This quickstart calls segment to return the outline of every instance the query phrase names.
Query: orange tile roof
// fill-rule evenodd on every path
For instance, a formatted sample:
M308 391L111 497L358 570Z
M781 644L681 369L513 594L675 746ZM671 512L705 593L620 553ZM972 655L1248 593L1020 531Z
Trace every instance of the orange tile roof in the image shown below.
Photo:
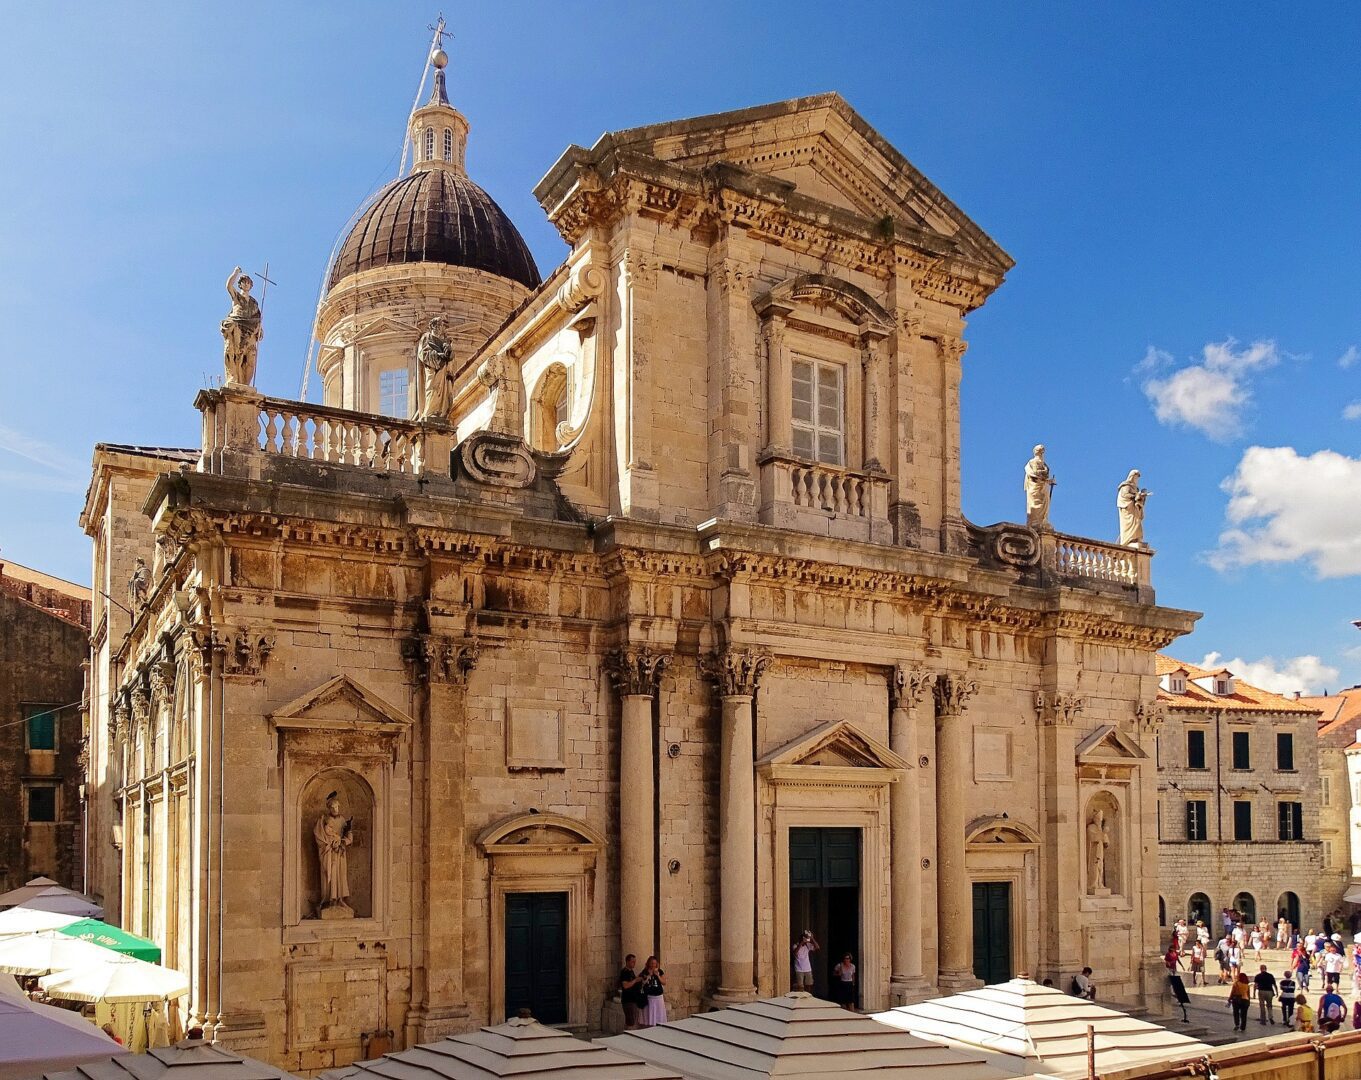
M1361 687L1353 687L1334 694L1323 696L1302 697L1299 702L1307 703L1321 711L1320 725L1318 732L1319 737L1324 737L1342 730L1356 730L1361 728Z
M1233 695L1217 695L1196 684L1191 680L1229 673L1227 668L1206 669L1160 654L1156 658L1156 672L1159 677L1177 671L1185 670L1187 676L1186 691L1177 695L1159 687L1158 701L1175 708L1263 712L1319 713L1319 706L1306 703L1306 699L1293 700L1251 685L1235 676Z

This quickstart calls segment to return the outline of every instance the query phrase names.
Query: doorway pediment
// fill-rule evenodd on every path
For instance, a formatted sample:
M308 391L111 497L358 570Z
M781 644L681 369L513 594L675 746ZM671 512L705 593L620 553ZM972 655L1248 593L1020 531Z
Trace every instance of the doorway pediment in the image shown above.
M758 773L769 778L825 783L831 782L884 784L895 782L912 766L886 746L861 731L851 721L831 721L772 751L756 763Z
M376 734L399 735L410 729L413 720L406 714L348 675L339 675L272 712L269 720L277 730L348 731L362 731Z

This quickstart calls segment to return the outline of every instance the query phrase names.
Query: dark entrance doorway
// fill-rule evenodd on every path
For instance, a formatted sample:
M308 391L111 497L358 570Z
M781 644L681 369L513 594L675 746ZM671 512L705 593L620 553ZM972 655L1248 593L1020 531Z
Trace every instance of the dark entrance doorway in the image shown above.
M1277 902L1278 918L1283 917L1290 923L1292 927L1299 928L1300 924L1301 905L1298 895L1290 891L1281 894Z
M803 930L811 930L822 947L812 958L815 996L831 999L832 970L846 953L851 953L857 966L857 976L862 975L859 937L860 899L860 830L856 828L790 828L790 941L784 947L789 950ZM786 969L792 972L792 956Z
M973 925L974 975L987 986L1012 979L1011 946L1011 885L1007 882L981 882L973 884Z
M505 928L505 1011L508 1018L516 1016L519 1010L528 1009L534 1018L543 1024L561 1024L567 1022L567 895L564 891L538 893L511 893L506 895Z

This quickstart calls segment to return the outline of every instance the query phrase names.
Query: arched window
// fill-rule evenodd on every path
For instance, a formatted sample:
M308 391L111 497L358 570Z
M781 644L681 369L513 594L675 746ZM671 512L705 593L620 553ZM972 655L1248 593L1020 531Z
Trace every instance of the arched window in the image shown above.
M1234 897L1233 908L1241 913L1246 922L1253 923L1257 922L1257 915L1255 899L1251 893L1241 892Z
M1212 912L1210 899L1205 893L1197 892L1190 897L1187 908L1190 923L1204 922L1207 926L1210 925Z
M424 149L423 160L433 160L435 153L434 132L432 128L426 128L424 134Z
M453 134L450 128L443 129L443 160L450 163L453 159Z

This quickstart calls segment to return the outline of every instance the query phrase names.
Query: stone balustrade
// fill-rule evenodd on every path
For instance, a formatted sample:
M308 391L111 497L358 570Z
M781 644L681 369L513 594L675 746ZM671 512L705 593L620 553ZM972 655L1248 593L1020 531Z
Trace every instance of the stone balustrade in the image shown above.
M1151 588L1151 564L1153 552L1147 548L1136 548L1054 532L1042 532L1041 537L1041 562L1059 582L1073 586L1140 591Z
M760 463L761 502L760 519L762 523L854 540L883 543L891 542L892 534L888 516L889 479L885 475L772 456Z

